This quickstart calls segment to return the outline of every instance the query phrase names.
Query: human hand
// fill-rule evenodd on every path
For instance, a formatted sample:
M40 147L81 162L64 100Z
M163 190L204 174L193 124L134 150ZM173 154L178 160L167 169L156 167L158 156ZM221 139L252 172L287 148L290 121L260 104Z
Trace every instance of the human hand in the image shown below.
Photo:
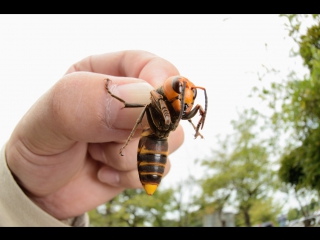
M55 218L62 220L80 215L110 200L127 188L141 188L137 170L137 147L141 128L137 130L135 134L123 152L125 156L119 156L119 150L124 144L143 108L122 109L123 104L110 96L106 91L104 79L109 78L113 81L110 86L113 93L128 102L141 103L146 104L150 102L150 90L162 84L164 80L173 75L179 75L178 70L169 62L148 52L140 51L123 51L91 56L86 58L71 66L65 75L31 107L15 128L6 146L6 153L7 163L17 182L32 201ZM181 125L169 136L169 153L173 152L182 144L184 136ZM168 160L165 172L165 176L171 167Z

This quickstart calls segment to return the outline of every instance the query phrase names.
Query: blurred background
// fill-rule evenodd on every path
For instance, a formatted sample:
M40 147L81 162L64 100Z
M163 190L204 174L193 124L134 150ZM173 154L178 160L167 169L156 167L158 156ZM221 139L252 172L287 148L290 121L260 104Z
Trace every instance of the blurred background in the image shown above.
M206 87L208 98L208 113L202 133L205 139L194 139L194 130L187 121L181 123L185 131L185 141L181 148L169 156L172 163L171 172L162 181L155 195L150 197L140 190L127 190L114 199L89 212L92 226L276 226L315 226L319 224L320 160L320 109L320 27L318 15L223 15L198 14L120 15L39 15L0 15L0 94L1 124L0 145L4 146L15 126L37 99L55 84L72 64L90 55L133 49L146 50L166 59L175 65L181 73L196 85ZM198 90L197 103L204 105L204 95ZM197 123L197 115L192 122Z

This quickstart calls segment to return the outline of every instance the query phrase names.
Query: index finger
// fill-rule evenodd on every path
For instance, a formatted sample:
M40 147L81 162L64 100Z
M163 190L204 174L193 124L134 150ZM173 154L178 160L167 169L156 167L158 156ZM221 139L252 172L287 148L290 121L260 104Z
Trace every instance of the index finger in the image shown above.
M121 51L89 56L74 64L69 68L66 74L78 71L85 71L106 74L106 75L121 76L139 78L144 80L151 84L155 88L162 84L164 80L171 76L180 75L178 70L173 64L166 60L158 56L146 51L136 50L128 50L126 51Z

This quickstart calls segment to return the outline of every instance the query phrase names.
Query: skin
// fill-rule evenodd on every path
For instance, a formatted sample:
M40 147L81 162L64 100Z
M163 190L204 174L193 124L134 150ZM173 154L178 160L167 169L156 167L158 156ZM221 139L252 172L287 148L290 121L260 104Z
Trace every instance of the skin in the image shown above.
M110 200L127 188L141 188L136 165L137 158L136 153L142 127L137 130L135 135L123 151L124 156L120 156L119 152L141 112L142 108L122 109L123 104L110 96L105 89L105 78L111 78L110 90L116 95L131 103L150 103L150 90L159 86L170 76L179 75L178 70L169 62L151 53L143 51L122 51L87 57L71 66L63 77L32 106L15 128L6 146L6 156L8 165L17 182L32 201L49 214L60 220L78 216ZM175 151L183 143L184 135L181 125L169 137L169 153ZM170 161L168 161L165 172L165 176L170 168ZM143 126L148 123L144 119Z

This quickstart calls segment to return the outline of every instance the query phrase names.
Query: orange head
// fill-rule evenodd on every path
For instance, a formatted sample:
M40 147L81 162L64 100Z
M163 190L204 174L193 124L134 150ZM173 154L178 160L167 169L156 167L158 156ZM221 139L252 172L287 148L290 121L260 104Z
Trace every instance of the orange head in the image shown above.
M186 78L181 76L172 76L165 80L163 87L164 93L168 100L172 105L176 112L179 113L181 110L182 93L184 90L184 104L183 115L188 114L192 109L194 102L195 97L196 99L197 91L195 85L190 81Z

